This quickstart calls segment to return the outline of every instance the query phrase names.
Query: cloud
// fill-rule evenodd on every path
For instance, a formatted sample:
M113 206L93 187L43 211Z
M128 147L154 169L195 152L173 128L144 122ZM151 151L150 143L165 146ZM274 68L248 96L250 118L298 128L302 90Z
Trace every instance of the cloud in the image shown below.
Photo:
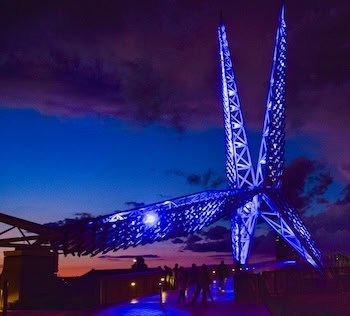
M176 239L172 240L172 243L177 244L182 244L185 242L180 238L175 238Z
M217 254L213 255L208 255L208 257L213 258L219 259L226 258L232 258L232 254Z
M107 260L111 260L116 261L123 259L134 259L140 255L104 255L98 256L99 259ZM162 260L160 256L151 254L147 254L145 255L141 255L142 256L140 257L151 259L155 259Z
M54 6L42 2L0 3L0 34L2 41L0 64L0 90L2 97L1 103L9 107L34 108L46 114L71 116L92 114L145 123L156 122L180 128L196 128L214 124L222 127L222 116L220 103L216 32L217 26L217 13L224 7L232 53L234 59L245 116L255 130L261 127L279 5L271 3L263 4L258 1L237 4L227 0L218 2L204 1L194 1L185 6L175 1L170 5L154 0L142 5L138 3L139 10L135 10L135 3L106 2L103 6L87 5L82 1L61 1ZM342 128L339 142L343 143L349 129L346 119L349 115L347 104L349 89L348 61L349 47L347 35L344 31L349 25L349 2L344 0L322 4L314 0L305 3L295 2L288 3L286 13L289 26L288 49L288 81L287 92L289 129L315 130L322 131L326 127L333 136Z
M316 200L317 204L326 204L330 202L325 198L323 197L318 197Z
M169 175L173 175L177 176L184 177L187 183L191 185L199 186L205 189L215 189L225 184L226 182L225 178L223 176L215 174L215 172L210 168L208 168L203 174L191 173L187 173L183 171L176 169L169 169L165 171L165 174Z
M79 213L74 213L74 218L66 218L57 222L46 223L45 225L50 226L61 226L77 222L78 221L96 217L97 216L93 216L91 213L83 212L77 212Z
M200 252L198 253L209 252L228 252L232 251L231 241L230 239L226 239L224 240L217 241L213 241L202 243L198 243L190 244L186 245L185 250L190 250L194 252Z
M195 0L185 6L180 2L174 2L170 5L154 0L138 6L141 10L135 10L135 3L109 1L102 6L87 5L82 1L71 1L61 1L54 6L41 2L0 2L0 35L1 41L0 64L0 106L12 108L27 108L34 109L44 114L71 117L90 115L113 118L142 126L154 123L170 126L179 130L198 129L223 126L217 52L217 14L225 7L225 16L242 106L248 127L256 131L261 131L274 42L274 37L280 5L272 2L248 1L237 4L228 0L216 2ZM337 171L337 176L350 180L350 151L346 150L350 131L349 117L350 79L348 68L350 47L346 30L349 26L350 3L346 0L323 2L312 0L305 2L296 1L288 3L286 10L288 29L287 62L287 135L301 135L318 143L317 156L330 163ZM201 175L193 174L187 180L194 185L205 182ZM223 183L223 178L211 179L210 187L217 188Z
M144 206L146 204L142 202L128 201L129 202L125 202L125 204L127 207L134 208L139 208Z
M314 216L305 217L305 221L313 236L319 248L324 255L330 253L341 252L346 255L350 255L350 249L348 241L350 237L350 229L349 225L350 219L350 203L344 204L339 204L335 203L328 206L326 211Z
M350 204L350 183L346 185L343 191L343 197L342 197L338 200L336 204L341 205L343 205Z
M184 248L184 250L189 250L195 252L232 252L231 239L231 235L230 230L225 227L221 226L212 226L206 231L200 233L202 237L195 235L190 235L186 241Z
M209 168L205 173L201 174L191 174L186 177L187 182L192 185L202 186L204 188L212 188L214 189L225 183L225 179L224 177L215 175L213 170Z
M202 240L203 238L196 234L191 234L188 238L186 242L188 244L193 244Z
M196 185L200 185L201 183L201 176L197 174L191 174L189 175L188 175L186 179L189 184Z
M1 4L0 25L2 30L6 24L7 32L1 32L2 48L0 62L1 102L4 106L19 108L34 108L45 114L71 116L90 115L99 115L138 122L144 124L156 122L178 128L187 127L194 123L202 125L200 120L212 121L211 117L206 119L213 109L213 103L203 97L195 97L201 89L206 76L199 75L200 80L197 85L186 68L190 65L194 74L201 66L187 59L191 52L191 46L181 47L184 39L165 16L174 15L157 1L149 1L145 10L135 11L133 5L111 2L103 6L86 6L81 10L82 2L78 1L74 4L62 0L55 9L41 2L29 6L25 3L13 5ZM181 20L182 9L173 18ZM193 24L189 27L200 28L198 23ZM174 36L162 36L170 31ZM182 32L188 34L187 26ZM164 31L159 32L159 24ZM203 63L205 59L197 58ZM164 48L158 50L157 45ZM11 13L16 9L16 15ZM187 18L188 23L193 19ZM158 11L162 13L154 15Z
M344 187L343 194L337 201L331 203L326 200L327 204L326 205L325 210L315 215L306 215L302 217L306 225L320 250L324 254L334 253L338 251L342 252L347 256L350 252L350 245L346 242L350 235L350 200L349 198L350 186L349 184Z
M209 229L208 231L204 231L203 234L207 239L214 240L219 240L224 239L228 236L226 235L230 235L231 233L229 229L223 226L218 225Z
M294 208L300 211L304 211L312 205L313 201L317 203L322 196L328 189L333 182L333 179L328 170L324 165L319 162L302 157L299 157L291 162L284 170L282 188Z
M343 231L347 230L350 231L350 225L349 227L350 219L350 203L345 204L341 204L333 203L335 204L328 205L327 209L323 212L319 214L313 216L305 217L305 219L312 230L316 231L321 230L330 233L335 233L338 231Z

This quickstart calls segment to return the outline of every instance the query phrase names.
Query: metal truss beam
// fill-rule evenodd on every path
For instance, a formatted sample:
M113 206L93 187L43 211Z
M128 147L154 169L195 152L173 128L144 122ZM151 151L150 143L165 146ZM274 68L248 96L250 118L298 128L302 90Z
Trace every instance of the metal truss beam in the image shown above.
M280 190L276 189L277 190L267 190L262 196L269 208L268 210L261 211L261 216L274 230L280 236L294 249L312 265L319 270L323 267L323 263L320 252L317 248L310 234L295 209L292 208L284 195Z
M218 29L218 36L219 42L222 85L223 109L224 115L226 154L226 174L230 188L248 188L252 189L255 185L254 169L252 163L239 97L227 37L225 25L222 21ZM257 220L257 198L253 201L245 205L232 214L231 219L231 233L233 252L233 257L243 263L246 261L254 233Z
M267 100L265 116L257 168L256 173L256 186L260 186L264 185L278 188L281 184L284 164L285 115L285 81L286 59L286 24L284 14L284 8L282 7L276 36L268 96Z
M18 218L8 215L0 213L0 223L5 227L0 233L0 247L13 247L18 248L30 246L35 246L46 245L48 241L52 239L55 234L54 230L39 224Z
M286 59L286 25L283 5L282 7L276 36L270 81L261 143L256 172L252 164L243 119L227 38L226 29L223 22L220 23L218 32L222 85L223 106L226 141L226 172L229 186L237 188L279 188L282 182L284 163L285 117L285 81ZM232 246L234 259L245 265L248 258L258 216L261 215L263 219L309 262L316 267L322 267L322 261L315 245L301 220L278 191L271 191L270 195L256 196L248 203L232 214L231 219ZM267 213L260 210L261 198L270 206L271 210ZM294 226L289 222L290 218L298 223L298 227Z
M260 189L254 190L220 190L206 191L127 211L119 212L109 215L79 222L61 227L60 238L52 243L53 249L62 250L64 254L95 255L145 244L189 234L200 230L204 227L230 214L252 199L256 195L260 193Z
M218 33L220 53L220 57L222 81L222 91L226 141L226 171L228 182L230 188L253 188L255 183L254 175L254 171L251 160L250 152L248 144L240 102L232 64L225 26L222 22L218 29Z

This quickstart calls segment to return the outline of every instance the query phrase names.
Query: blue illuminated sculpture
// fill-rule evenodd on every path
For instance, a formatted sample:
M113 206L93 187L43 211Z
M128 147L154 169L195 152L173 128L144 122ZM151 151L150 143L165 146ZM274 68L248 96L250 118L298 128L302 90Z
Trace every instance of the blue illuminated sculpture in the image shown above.
M37 245L48 245L53 249L65 254L90 255L123 249L157 241L186 235L198 231L214 222L227 217L231 217L233 255L236 261L245 264L248 258L258 216L263 219L293 248L313 266L320 270L323 266L320 253L298 214L291 206L280 189L283 171L284 156L286 40L286 24L282 7L276 38L260 151L256 171L253 167L237 88L228 43L225 26L222 21L218 29L220 53L223 104L226 144L226 172L229 189L206 191L154 204L95 218L80 220L53 229L20 220L15 221L8 216L3 215L2 222L15 223L36 235L12 239L0 240L0 246L11 246L20 241L32 242Z
M282 179L284 159L285 117L285 80L286 58L286 24L284 14L284 7L282 7L276 36L269 90L267 100L261 143L256 173L252 165L248 143L245 130L243 117L229 50L225 26L222 21L218 31L222 78L222 88L226 143L226 171L229 187L233 189L249 189L264 188L269 189L269 194L263 193L258 195L231 215L233 255L235 259L243 264L246 262L253 237L258 216L262 217L275 231L279 235L311 264L318 269L323 266L320 253L306 228L297 213L289 204L280 190Z

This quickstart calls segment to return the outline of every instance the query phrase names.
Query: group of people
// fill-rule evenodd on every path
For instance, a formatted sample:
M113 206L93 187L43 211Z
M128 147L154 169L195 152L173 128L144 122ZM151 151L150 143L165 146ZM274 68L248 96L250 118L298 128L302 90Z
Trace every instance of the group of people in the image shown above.
M171 285L178 290L178 294L177 303L186 303L186 291L187 293L187 298L190 305L194 304L197 300L202 291L202 303L207 303L207 297L213 302L215 302L211 293L210 287L212 280L209 270L206 264L204 264L199 268L197 268L196 264L192 264L192 266L189 270L185 270L183 267L179 267L177 263L172 271L173 281ZM219 290L224 290L224 283L227 276L227 267L222 260L221 263L216 270L217 274ZM171 274L168 268L164 270L168 271L167 275Z

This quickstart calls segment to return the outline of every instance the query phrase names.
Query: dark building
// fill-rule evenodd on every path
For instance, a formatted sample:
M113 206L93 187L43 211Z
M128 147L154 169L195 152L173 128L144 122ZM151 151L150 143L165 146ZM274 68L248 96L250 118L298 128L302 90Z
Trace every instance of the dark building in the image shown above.
M278 261L295 260L299 260L300 258L299 254L293 249L278 235L277 234L275 238L276 246L276 260Z
M324 259L325 261L325 265L330 268L343 268L350 267L350 257L339 253L328 254Z

